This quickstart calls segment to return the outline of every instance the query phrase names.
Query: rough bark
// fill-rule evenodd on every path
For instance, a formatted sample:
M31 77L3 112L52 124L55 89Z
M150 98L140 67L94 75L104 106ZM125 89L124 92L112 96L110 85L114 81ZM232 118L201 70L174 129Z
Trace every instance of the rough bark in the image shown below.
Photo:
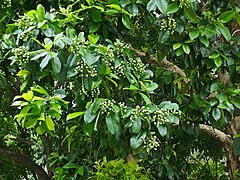
M226 154L226 155L228 159L228 164L230 171L231 179L234 179L234 172L237 168L237 162L235 158L234 157L233 141L230 135L228 135L225 133L217 129L215 129L211 126L206 125L204 124L200 124L200 126L201 132L206 134L214 138L223 144Z
M30 170L34 171L36 174L39 180L50 180L49 176L47 174L42 167L36 164L35 163L34 161L27 156L26 155L14 152L0 148L0 156L4 157L5 158L10 159L23 166Z

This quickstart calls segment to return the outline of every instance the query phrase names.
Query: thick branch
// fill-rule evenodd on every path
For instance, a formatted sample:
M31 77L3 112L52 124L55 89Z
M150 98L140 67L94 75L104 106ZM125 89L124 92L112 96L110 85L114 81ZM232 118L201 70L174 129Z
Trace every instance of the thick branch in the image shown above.
M14 161L19 164L20 164L29 169L33 171L37 174L39 180L50 180L49 176L47 174L43 169L42 167L34 163L34 161L32 160L27 156L23 154L18 153L10 151L0 148L0 156L10 159Z
M234 176L234 172L237 168L237 163L234 157L233 145L233 141L230 136L221 131L217 129L215 129L211 126L206 125L204 124L200 124L200 126L201 132L207 134L207 135L216 139L224 145L224 147L226 154L228 157L228 165L230 169L231 173L231 178L232 180Z

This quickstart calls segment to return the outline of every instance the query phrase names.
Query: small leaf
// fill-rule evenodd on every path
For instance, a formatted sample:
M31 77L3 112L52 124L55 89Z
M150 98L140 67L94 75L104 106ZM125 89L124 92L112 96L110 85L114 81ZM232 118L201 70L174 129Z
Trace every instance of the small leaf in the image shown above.
M167 7L167 13L170 14L177 12L179 9L179 4L176 2L171 4Z
M182 45L182 43L177 43L173 45L173 50L175 50L181 47Z
M166 0L156 0L156 2L157 6L161 13L162 12L164 14L166 14L167 10L168 4Z
M122 22L124 26L128 29L131 29L131 25L128 15L124 14L122 16Z
M199 38L201 42L202 43L206 46L204 47L208 47L209 45L209 41L206 36L200 36Z
M161 136L165 136L167 133L167 127L164 125L160 125L156 128L158 128L158 132L159 132Z
M189 31L189 36L191 40L193 40L198 37L200 32L199 29L195 29L197 30L194 30L190 32Z
M132 126L132 131L134 134L138 134L140 132L142 125L141 119L139 116L137 119L133 121Z
M146 103L147 104L151 104L151 100L148 98L150 97L148 97L144 94L140 92L140 94Z
M92 112L94 105L95 104L91 104L91 105L87 110L84 115L84 120L86 124L89 124L90 123L95 119L96 115L97 114L93 113Z
M217 68L219 68L222 64L222 60L219 56L218 58L216 58L215 57L214 62Z
M0 89L6 89L7 87L7 82L6 78L2 75L0 75Z
M134 16L136 16L138 13L138 6L136 4L132 4L128 6L128 9L130 13Z
M56 130L55 129L53 121L49 116L46 116L45 122L48 129L52 131Z
M228 28L224 26L218 26L218 29L227 41L230 41L231 37L231 36L230 32Z
M137 135L133 135L135 136L131 137L130 142L130 146L131 144L132 149L136 149L142 145L143 141L146 137L146 132L141 132Z
M150 0L147 5L147 9L149 12L152 11L156 10L157 7L156 0Z
M217 121L221 118L221 112L219 108L215 107L212 109L212 114L213 118Z
M57 74L60 73L61 69L61 62L59 58L58 57L57 55L56 57L54 57L52 65L53 68L55 73Z
M83 111L79 112L75 112L67 115L67 116L66 120L70 120L80 116L84 114L85 112L86 111Z
M92 13L92 18L94 22L101 22L102 20L101 15L101 11L97 10L94 10Z
M98 41L100 37L97 35L92 34L88 35L88 37L89 41L93 44L96 44Z
M192 9L191 7L187 8L184 8L184 12L188 19L189 19L194 23L198 23L198 19L195 13Z
M185 53L188 54L190 53L190 48L187 44L183 44L182 46Z
M48 64L50 59L51 59L50 53L49 55L48 53L42 61L41 60L40 67L41 69L45 68Z
M38 20L41 21L43 21L45 18L45 11L44 7L40 4L38 4L37 9Z
M219 19L220 19L222 23L226 23L233 19L234 16L235 18L235 11L234 10L231 10L221 13L220 17L219 15Z
M33 97L33 91L28 91L27 93L23 93L22 96L26 101L31 101Z
M68 162L70 163L65 164L63 167L63 169L77 169L78 167L78 165L74 163Z

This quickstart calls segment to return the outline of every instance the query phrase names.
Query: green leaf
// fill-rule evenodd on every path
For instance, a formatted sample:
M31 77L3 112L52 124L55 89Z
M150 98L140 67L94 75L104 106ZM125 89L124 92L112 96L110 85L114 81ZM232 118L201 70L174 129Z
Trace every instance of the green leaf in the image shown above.
M93 44L96 44L98 41L100 37L97 35L92 34L88 35L88 37L89 41Z
M199 38L201 42L201 43L205 45L205 47L208 47L209 45L209 41L206 36L200 36Z
M144 94L140 92L140 94L146 103L147 104L151 104L151 100Z
M95 22L90 25L89 33L91 33L91 34L95 32L99 29L100 25L100 23L95 23Z
M239 109L240 109L240 97L234 97L234 99L233 97L231 101L234 105L235 106Z
M7 87L7 81L3 75L0 75L0 89L6 89Z
M69 162L70 163L65 164L63 167L63 169L75 169L79 168L77 164Z
M38 4L37 9L37 13L38 19L39 21L43 21L45 18L45 11L44 7L40 4Z
M86 111L83 111L79 112L75 112L67 115L67 116L66 120L70 120L80 116L84 114L85 112Z
M36 130L37 134L41 135L46 132L46 128L45 124L42 124L36 128Z
M31 101L33 97L33 91L28 91L27 93L23 93L22 96L26 101Z
M166 0L156 0L156 3L159 10L164 14L166 14L168 6L168 4Z
M131 25L128 15L124 14L122 16L122 22L124 26L128 29L131 29Z
M138 6L136 4L132 4L128 6L128 11L134 16L136 16L137 15L139 10L138 11Z
M52 64L53 69L56 74L60 73L61 69L61 62L59 58L58 57L57 55L56 57L54 57Z
M173 45L173 50L175 50L181 47L182 45L182 43L177 43Z
M142 132L142 131L137 135L133 135L135 136L131 137L130 142L130 146L131 144L132 149L136 149L142 145L143 141L146 137L147 133L146 132Z
M106 123L107 127L111 134L116 135L119 130L119 126L115 118L117 118L115 116L111 114L110 116L106 116Z
M194 23L198 23L198 19L194 11L193 11L191 7L187 8L184 8L184 12L187 18L189 19Z
M137 119L133 121L132 126L132 131L134 134L138 134L140 132L142 125L141 119L139 116Z
M94 103L92 104L91 105L87 110L84 115L84 120L86 124L88 124L92 122L96 116L98 114L93 113L92 110L93 112Z
M213 118L217 121L221 118L221 112L219 108L215 107L212 109L212 114Z
M96 56L93 54L89 52L88 52L82 57L85 63L89 66L90 66L99 60L100 56L101 55Z
M188 54L190 53L190 48L187 44L183 44L182 47L185 53Z
M92 14L92 18L94 22L101 22L102 20L101 15L101 11L97 10L93 10Z
M147 5L147 9L149 12L152 11L156 10L157 6L156 0L150 0Z
M34 118L34 116L28 116L25 121L24 123L24 127L27 129L29 129L35 126L38 120L38 118Z
M42 61L41 60L40 67L41 69L45 68L48 64L51 58L51 55L49 54L48 53Z
M214 62L217 68L219 68L222 64L222 60L219 56L218 58L216 58L215 57Z
M55 129L55 127L52 119L48 116L46 116L45 122L47 127L50 131L54 131Z
M33 88L31 89L34 91L38 92L38 93L46 95L48 98L49 96L49 95L47 91L42 87L38 85Z
M177 12L179 9L179 5L176 1L175 3L173 3L169 5L168 5L167 9L167 13L170 14Z
M227 41L230 41L231 37L231 36L230 32L228 28L224 26L219 26L217 27L218 29Z
M225 12L220 14L219 19L220 19L222 23L226 23L233 19L235 16L235 11L234 10L230 10Z
M158 131L161 136L165 136L167 133L167 127L164 125L160 125L156 128L158 128Z
M193 40L198 37L200 32L199 29L195 29L197 30L194 30L190 32L189 31L189 36L191 40Z
M220 55L219 51L218 53L211 54L209 57L210 59L214 59L219 57Z
M240 25L240 14L238 13L235 14L235 19L236 19L239 25Z

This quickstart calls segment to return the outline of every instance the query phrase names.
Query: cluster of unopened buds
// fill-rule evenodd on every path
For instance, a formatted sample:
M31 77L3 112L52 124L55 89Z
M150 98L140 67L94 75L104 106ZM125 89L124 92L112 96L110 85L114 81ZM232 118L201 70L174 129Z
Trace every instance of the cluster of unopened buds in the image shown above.
M124 102L119 102L118 104L121 110L121 115L122 115L126 114L127 110L127 107Z
M5 76L6 75L4 71L0 69L0 75Z
M151 132L150 137L147 138L142 140L143 142L143 148L146 149L146 150L148 154L151 150L155 150L155 152L160 145L160 141L157 137L155 133L156 132Z
M90 91L91 95L89 95L93 98L100 95L100 88L98 87L96 88L95 88Z
M160 26L161 30L167 31L169 34L173 34L175 32L176 28L176 20L171 17L167 17L167 19L163 19L161 23L161 28Z
M3 0L1 6L2 9L6 9L10 7L11 7L11 0Z
M115 50L115 51L117 55L118 56L122 55L125 48L130 48L130 46L125 44L118 39L114 42Z
M97 75L97 69L96 71L97 65L93 65L89 66L82 60L79 60L77 63L76 71L79 73L80 77L96 77Z
M72 40L71 47L70 45L70 50L73 54L78 55L80 55L80 50L81 48L86 49L87 47L87 43L89 42L86 42L84 37L81 39L77 38L79 37L74 37Z
M112 113L110 112L114 112L114 110L113 105L117 102L114 100L106 100L102 102L101 101L100 105L102 112L102 114L106 114L106 116L108 116Z
M22 67L29 62L30 58L30 55L28 51L28 47L22 46L20 46L20 47L12 49L12 53L14 54L14 59L20 68Z
M167 117L171 114L170 113L168 110L164 109L160 109L158 108L153 114L152 121L156 127L157 127L162 124L165 123L169 122L169 118Z
M24 30L33 25L34 23L32 18L26 14L18 16L21 17L17 20L15 20L17 21L13 24L20 29Z
M141 106L141 107L137 105L133 111L130 117L130 120L133 122L134 121L139 117L142 119L146 119L150 117L151 111L148 107L144 106Z
M136 71L140 73L143 73L145 71L146 67L145 63L144 65L143 63L139 57L138 57L134 59L133 58L129 58L128 60L128 64L130 68L132 71Z
M190 7L190 0L179 0L180 2L179 7L181 8L186 7L186 8Z

